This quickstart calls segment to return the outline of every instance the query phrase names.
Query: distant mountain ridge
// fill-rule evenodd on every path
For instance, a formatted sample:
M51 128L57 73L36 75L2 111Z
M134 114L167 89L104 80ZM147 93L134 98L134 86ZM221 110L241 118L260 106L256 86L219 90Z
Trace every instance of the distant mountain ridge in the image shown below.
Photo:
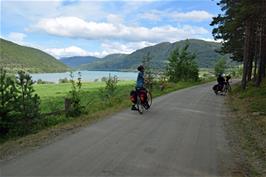
M84 63L80 65L76 67L80 69L91 70L131 70L136 68L142 61L144 56L149 52L152 58L152 66L159 69L166 65L165 64L169 56L176 46L180 48L184 46L187 42L187 40L183 40L174 43L166 42L160 43L156 45L147 47L137 50L130 54L115 54L109 55L103 58L99 58L93 61L88 63ZM212 68L220 57L223 56L216 52L216 50L220 49L221 45L220 43L210 42L202 40L193 39L189 39L188 41L190 45L188 50L193 53L197 55L196 61L201 68ZM224 57L229 60L229 56Z
M95 61L95 60L99 59L99 58L91 56L75 56L71 57L64 57L60 59L61 62L68 66L72 68L76 68L84 64L88 64Z
M22 70L27 71L31 73L46 72L64 72L70 70L70 68L65 65L52 56L38 49L33 48L19 45L17 44L0 38L0 67L2 67L6 69L11 72L16 72L14 71Z

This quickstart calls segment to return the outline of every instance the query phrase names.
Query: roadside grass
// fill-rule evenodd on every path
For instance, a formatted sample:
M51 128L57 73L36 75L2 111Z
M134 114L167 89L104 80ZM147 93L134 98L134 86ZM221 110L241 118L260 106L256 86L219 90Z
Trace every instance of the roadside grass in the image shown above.
M243 171L245 172L247 176L266 176L266 78L259 89L251 84L248 85L248 87L245 91L241 90L240 84L233 87L233 90L227 100L233 112L228 121L231 127L230 130L233 136L232 143L234 147L238 157L237 158Z
M36 148L46 143L53 141L57 136L75 132L79 130L79 128L87 126L91 123L127 108L130 109L131 103L129 99L129 94L132 89L134 89L134 81L121 81L118 85L115 95L109 100L104 98L100 90L105 86L104 83L83 83L82 90L82 104L85 107L83 113L80 117L67 117L64 115L48 116L44 117L40 124L35 127L35 132L23 137L8 137L0 140L0 159L8 159L25 151ZM45 85L35 85L36 92L41 96L41 105L42 111L46 111L48 112L56 108L62 108L63 101L70 89L71 85L69 84L49 84ZM160 90L159 84L155 84L152 91L152 94L154 98L177 90L201 84L208 82L213 80L203 80L205 81L191 82L167 83L163 91Z

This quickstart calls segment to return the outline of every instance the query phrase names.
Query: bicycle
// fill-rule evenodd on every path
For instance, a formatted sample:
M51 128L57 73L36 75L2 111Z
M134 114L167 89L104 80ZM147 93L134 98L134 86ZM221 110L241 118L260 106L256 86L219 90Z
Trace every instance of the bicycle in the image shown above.
M137 92L137 94L136 107L139 113L142 114L143 114L144 110L146 110L150 109L150 108L152 104L152 95L150 91L148 90L146 90L146 96L144 92L140 91Z
M223 91L224 95L225 95L229 92L231 91L231 86L229 82L225 82L224 88Z
M218 84L213 87L213 89L216 95L218 95L219 92L220 94L225 96L227 93L231 91L231 87L229 82L225 82L223 88L220 88L222 87Z

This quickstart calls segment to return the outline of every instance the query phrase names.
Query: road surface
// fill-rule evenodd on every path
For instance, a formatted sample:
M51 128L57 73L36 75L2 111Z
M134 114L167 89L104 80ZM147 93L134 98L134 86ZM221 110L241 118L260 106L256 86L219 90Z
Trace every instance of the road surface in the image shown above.
M125 110L110 117L87 127L76 133L51 144L12 160L1 163L1 176L5 177L10 176L190 176L222 176L227 175L227 166L230 162L230 155L223 127L223 120L226 110L224 103L224 96L215 96L211 89L211 84L205 84L203 85L177 91L155 99L153 104L150 110L141 115L137 112Z

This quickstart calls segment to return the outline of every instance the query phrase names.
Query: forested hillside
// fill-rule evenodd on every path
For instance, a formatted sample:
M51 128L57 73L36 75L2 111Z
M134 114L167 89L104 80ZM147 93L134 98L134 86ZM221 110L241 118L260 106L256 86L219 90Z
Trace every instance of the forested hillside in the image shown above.
M6 40L0 38L0 67L4 67L6 69L11 72L14 72L22 69L23 70L33 73L40 72L63 72L69 70L69 68L65 65L50 55L40 50L34 48L22 46Z
M99 59L99 58L91 56L75 56L71 57L65 57L60 59L61 62L68 66L72 68L76 68L84 64L87 64L93 62L98 59Z
M181 41L173 43L166 42L162 43L152 46L140 49L128 55L124 54L115 54L107 56L101 59L95 61L88 64L83 65L80 67L81 69L96 70L112 70L135 69L142 61L144 56L149 52L152 57L152 63L155 68L162 68L167 60L168 57L176 46L182 48L188 41L190 45L188 50L193 53L197 55L196 61L200 67L205 68L209 68L213 67L217 60L223 56L215 51L221 48L221 44L213 42L207 42L207 41L191 39L187 41ZM226 56L226 59L229 60L229 56Z

